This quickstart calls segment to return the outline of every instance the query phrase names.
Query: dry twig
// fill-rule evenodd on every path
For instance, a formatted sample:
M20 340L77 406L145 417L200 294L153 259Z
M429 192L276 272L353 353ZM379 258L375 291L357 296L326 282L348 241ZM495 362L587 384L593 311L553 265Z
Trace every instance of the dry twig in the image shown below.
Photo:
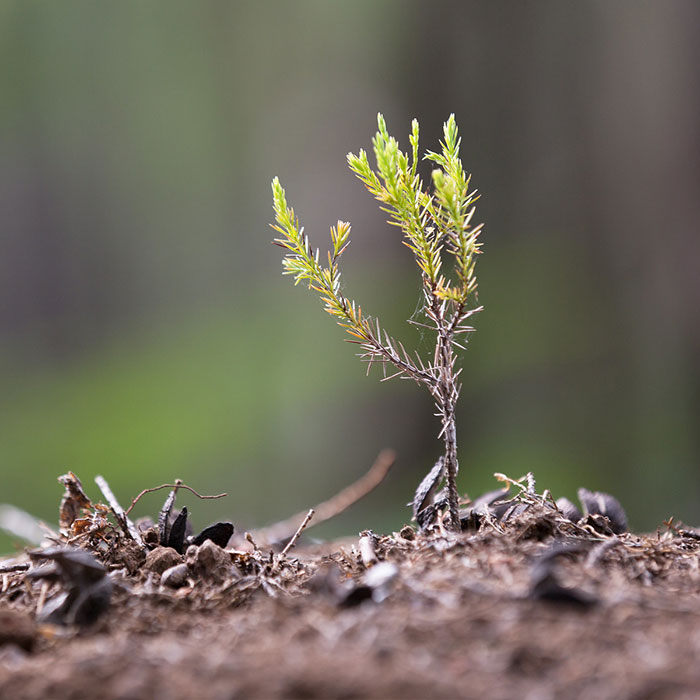
M40 545L45 538L44 525L36 518L27 512L15 506L8 504L0 504L0 530L3 530L14 537L18 537L34 545Z
M223 493L215 495L206 496L199 493L194 489L184 484L177 480L179 482L174 484L168 483L142 490L132 501L129 507L123 513L127 516L132 510L138 501L146 494L167 488L179 489L180 488L188 490L200 499L218 499L227 496L227 493Z
M284 558L287 554L295 545L297 541L315 513L314 509L310 509L306 515L304 519L297 530L282 551L279 558Z
M372 534L366 534L360 537L358 545L361 558L364 565L367 568L371 567L379 561L375 549Z
M20 572L28 570L30 567L29 563L23 562L25 563L11 563L3 565L0 565L0 574L4 574L11 573Z
M372 466L362 477L327 500L314 507L315 517L311 526L316 526L338 515L371 492L384 480L394 463L397 455L391 450L385 449L380 452ZM302 511L284 520L254 532L259 541L267 543L274 543L283 541L292 536L307 515L307 511Z
M107 481L101 475L97 475L94 480L111 508L117 521L124 532L127 536L135 541L141 547L145 546L139 533L133 522L129 519L124 510L114 495Z

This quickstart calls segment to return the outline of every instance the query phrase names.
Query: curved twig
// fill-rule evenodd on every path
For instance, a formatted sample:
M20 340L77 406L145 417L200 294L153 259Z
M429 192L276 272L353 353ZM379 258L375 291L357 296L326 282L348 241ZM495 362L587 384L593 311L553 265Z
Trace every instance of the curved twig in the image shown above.
M167 488L174 488L185 489L189 491L199 498L208 500L213 499L218 499L227 496L227 493L223 493L209 496L200 494L194 489L181 482L174 484L168 483L160 485L156 487L145 489L138 494L132 501L130 506L124 511L124 515L128 515L139 500L146 494Z

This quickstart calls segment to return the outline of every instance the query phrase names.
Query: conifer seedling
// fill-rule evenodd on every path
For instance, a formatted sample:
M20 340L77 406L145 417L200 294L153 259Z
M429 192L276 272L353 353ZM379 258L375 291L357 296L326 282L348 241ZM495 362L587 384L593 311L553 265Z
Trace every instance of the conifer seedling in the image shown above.
M273 242L287 250L283 261L284 273L294 276L295 284L303 281L320 296L325 308L349 334L349 340L359 346L359 357L371 366L375 363L382 365L385 380L396 377L413 380L426 387L433 399L441 424L440 436L444 442L444 454L419 486L414 503L414 513L427 502L443 479L446 483L449 527L454 531L460 530L459 499L456 480L458 472L456 406L461 387L456 366L457 354L474 328L466 322L479 311L475 270L476 257L480 252L479 235L483 225L472 226L477 192L470 189L470 176L465 173L459 156L460 140L454 114L445 122L440 152L426 151L424 158L433 163L432 188L425 188L418 172L419 150L419 124L413 119L409 153L401 151L398 141L389 135L384 118L378 114L378 132L372 141L377 166L372 168L365 150L346 156L349 166L389 216L389 222L401 230L404 244L411 250L420 271L422 291L422 322L408 321L434 332L435 346L432 358L424 359L416 351L408 352L402 343L393 339L376 318L367 315L341 290L339 260L349 244L350 224L339 220L330 230L332 249L323 261L319 249L313 249L292 208L288 205L285 191L277 178L272 181L273 203L276 223L271 226L281 235ZM387 375L387 364L395 369Z

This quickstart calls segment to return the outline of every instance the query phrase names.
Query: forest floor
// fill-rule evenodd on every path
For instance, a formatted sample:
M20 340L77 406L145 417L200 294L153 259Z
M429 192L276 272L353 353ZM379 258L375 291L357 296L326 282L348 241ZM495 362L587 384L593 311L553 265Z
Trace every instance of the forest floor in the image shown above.
M668 526L655 535L613 534L600 522L572 524L542 502L531 502L523 511L504 521L476 519L469 530L454 536L438 525L422 535L409 526L389 536L372 535L315 546L299 544L284 555L254 548L248 540L223 549L210 541L178 554L174 549L153 545L149 552L122 536L85 538L76 560L63 549L46 550L53 576L41 572L48 565L24 555L0 562L0 698L16 700L75 700L98 696L104 700L233 700L237 698L520 698L660 699L700 697L700 534Z

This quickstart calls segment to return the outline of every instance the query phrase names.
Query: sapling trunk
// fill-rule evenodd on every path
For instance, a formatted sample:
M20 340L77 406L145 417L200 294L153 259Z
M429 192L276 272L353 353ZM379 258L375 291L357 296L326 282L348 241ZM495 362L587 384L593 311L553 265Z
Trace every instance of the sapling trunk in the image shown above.
M436 364L440 371L440 377L438 386L439 394L437 405L442 421L442 434L445 446L444 460L449 512L450 528L454 531L460 530L459 497L456 480L459 468L457 453L456 420L455 410L459 391L454 374L454 366L455 358L452 346L452 339L448 332L442 329L438 333Z
M328 252L328 266L321 265L319 249L313 251L277 178L272 183L276 223L272 227L281 234L274 242L287 250L283 263L285 273L295 276L295 284L303 280L320 295L326 309L360 347L359 357L370 364L381 364L386 378L399 377L416 381L431 392L442 425L440 435L444 442L445 451L441 467L434 467L418 489L426 493L413 501L423 503L432 497L440 480L444 479L447 487L448 525L452 531L460 531L456 415L456 406L461 388L457 378L462 370L455 370L456 351L474 329L464 322L483 307L470 305L476 298L475 258L480 252L479 236L482 226L471 227L477 194L469 189L470 178L464 172L459 155L460 143L453 114L444 125L441 153L427 151L425 158L439 166L432 173L433 191L425 191L417 171L419 126L415 119L412 124L410 157L399 149L398 142L389 135L381 113L378 117L379 129L373 140L377 171L371 167L364 151L348 155L349 166L390 216L389 222L402 230L405 244L412 252L421 273L424 300L423 313L428 323L420 325L435 332L435 350L432 362L425 362L417 352L410 354L380 326L379 321L362 314L361 308L342 294L338 260L349 243L350 224L340 221L331 230L332 252ZM452 274L443 272L443 253L452 257ZM396 367L396 374L386 377L386 364Z

